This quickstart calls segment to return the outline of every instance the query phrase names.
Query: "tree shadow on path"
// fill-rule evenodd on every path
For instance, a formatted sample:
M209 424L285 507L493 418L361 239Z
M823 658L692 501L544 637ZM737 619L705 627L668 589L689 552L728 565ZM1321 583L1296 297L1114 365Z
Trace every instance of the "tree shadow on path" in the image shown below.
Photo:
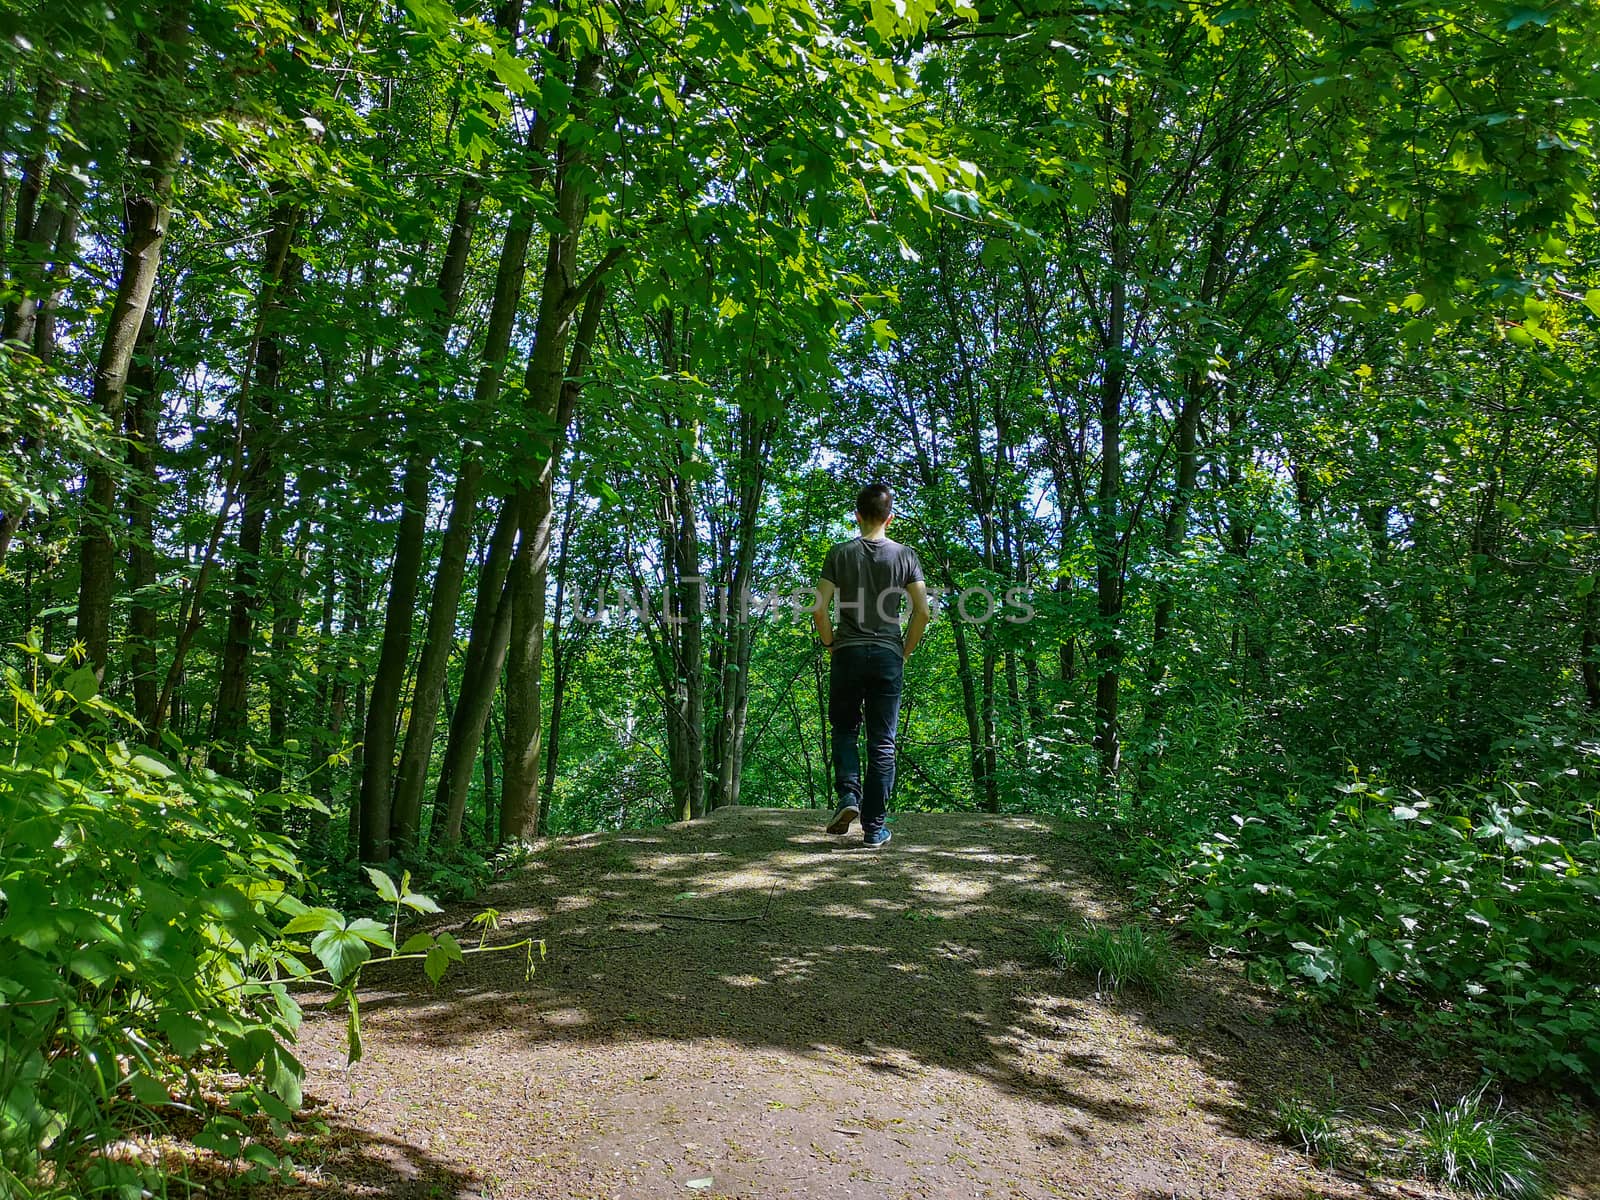
M400 966L369 970L363 1007L370 1064L346 1079L386 1136L443 1138L443 1151L516 1182L508 1195L542 1196L545 1182L564 1178L569 1195L680 1195L689 1172L702 1169L736 1195L980 1195L1273 1196L1394 1194L1316 1173L1302 1157L1271 1143L1268 1113L1283 1096L1336 1094L1376 1105L1422 1095L1435 1078L1397 1051L1364 1068L1349 1050L1270 1023L1271 1003L1222 964L1200 960L1185 967L1173 996L1161 1002L1098 995L1094 982L1051 969L1037 944L1041 929L1067 922L1124 918L1115 898L1090 881L1073 846L1037 818L911 813L896 818L894 844L879 852L822 834L811 811L737 809L688 826L551 841L528 866L481 899L501 912L499 939L542 937L549 953L530 983L512 955L471 960L436 991ZM331 1067L335 1040L325 1027L311 1037L312 1063Z

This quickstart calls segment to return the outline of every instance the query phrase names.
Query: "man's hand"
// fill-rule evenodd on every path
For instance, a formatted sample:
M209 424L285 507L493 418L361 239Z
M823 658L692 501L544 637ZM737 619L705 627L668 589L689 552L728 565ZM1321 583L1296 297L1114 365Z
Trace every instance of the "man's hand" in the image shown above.
M817 599L812 611L813 625L819 641L832 657L836 639L836 633L829 617L829 609L836 590L836 585L831 581L824 578L819 581L816 590Z
M909 585L908 594L912 608L911 618L907 628L903 645L903 661L908 659L919 643L931 619L931 613L925 582L919 580Z

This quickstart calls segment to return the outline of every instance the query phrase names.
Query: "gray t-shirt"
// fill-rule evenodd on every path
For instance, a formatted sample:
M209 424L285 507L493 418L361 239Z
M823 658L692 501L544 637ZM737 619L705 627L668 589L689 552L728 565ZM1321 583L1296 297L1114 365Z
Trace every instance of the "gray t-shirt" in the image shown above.
M925 580L916 551L886 538L872 540L860 536L829 548L821 578L836 585L838 614L835 644L886 644L901 647L903 634L899 618L910 584Z

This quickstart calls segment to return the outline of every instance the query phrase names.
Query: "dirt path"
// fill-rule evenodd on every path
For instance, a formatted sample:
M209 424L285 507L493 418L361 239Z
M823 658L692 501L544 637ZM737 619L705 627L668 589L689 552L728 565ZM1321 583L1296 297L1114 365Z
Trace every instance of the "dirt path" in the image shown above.
M337 1022L311 1019L303 1037L310 1095L335 1133L308 1190L317 1195L493 1200L604 1197L984 1197L1289 1198L1404 1194L1318 1172L1301 1156L1271 1141L1264 1116L1282 1095L1339 1093L1377 1103L1416 1096L1429 1085L1390 1054L1364 1071L1348 1053L1270 1024L1267 1002L1213 962L1188 966L1175 997L1163 1004L1098 996L1093 983L1050 970L1035 945L1039 927L1084 916L1109 917L1064 841L1031 818L913 814L896 818L894 845L879 853L822 834L814 812L739 809L693 827L559 840L481 902L501 910L503 934L546 938L550 954L530 985L510 957L469 962L436 993L409 973L369 974L363 1007L367 1057L347 1070ZM757 918L732 924L659 915Z

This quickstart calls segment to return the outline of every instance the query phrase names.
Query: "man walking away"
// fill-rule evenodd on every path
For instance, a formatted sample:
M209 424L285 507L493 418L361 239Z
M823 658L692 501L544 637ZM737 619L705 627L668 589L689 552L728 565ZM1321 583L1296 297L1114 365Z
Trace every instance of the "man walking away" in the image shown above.
M891 490L879 482L864 487L857 496L856 517L861 536L830 547L825 562L812 615L816 633L831 657L829 705L834 773L839 801L827 832L842 835L859 817L865 846L877 848L891 840L885 822L896 762L895 740L905 660L920 642L931 617L924 576L915 551L886 537L886 529L893 517ZM861 779L859 734L865 722L869 758L864 788ZM899 620L904 600L910 600L911 619L903 634ZM830 622L829 607L838 598L838 629Z

